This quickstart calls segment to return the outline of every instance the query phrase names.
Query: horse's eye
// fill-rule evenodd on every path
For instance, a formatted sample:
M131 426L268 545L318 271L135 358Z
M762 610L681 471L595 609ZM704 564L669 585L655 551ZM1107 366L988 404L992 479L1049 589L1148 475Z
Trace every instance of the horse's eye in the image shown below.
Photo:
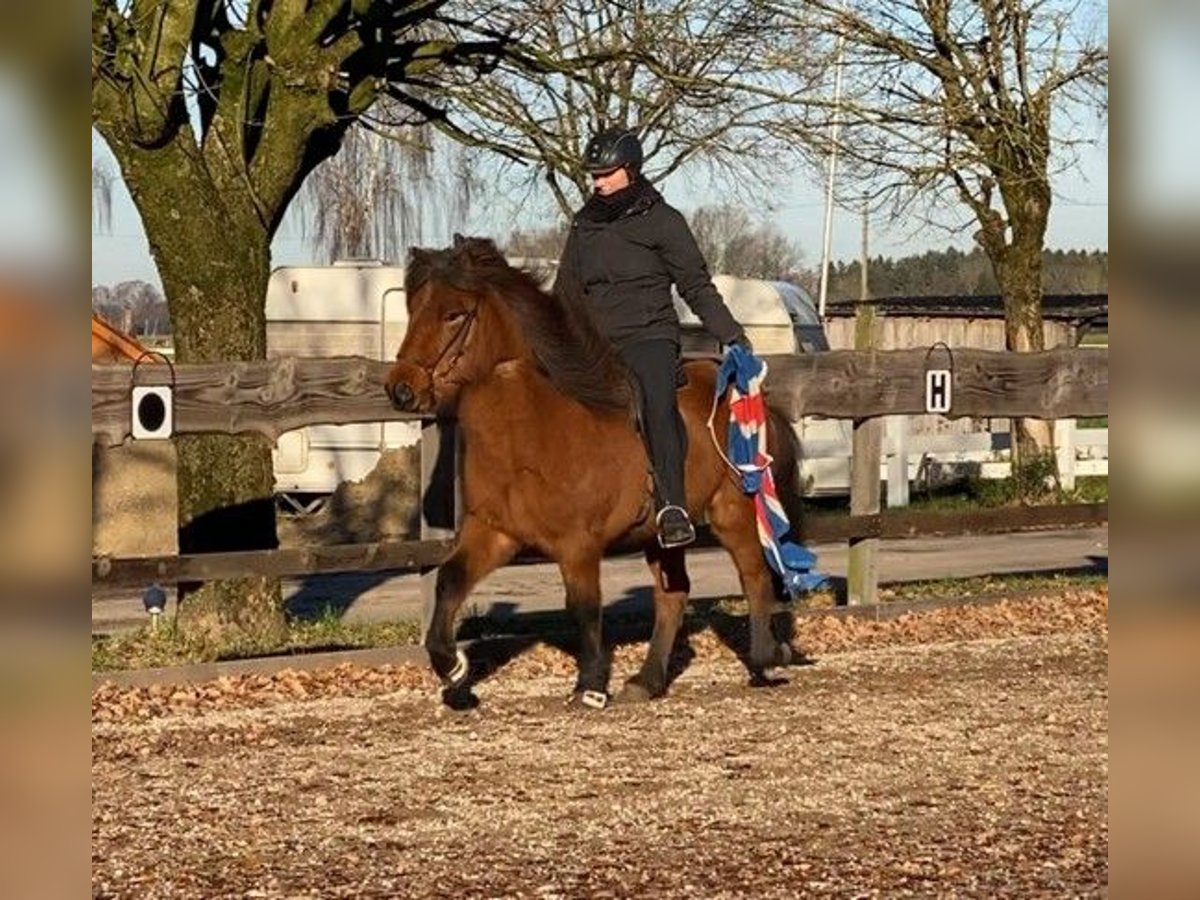
M459 310L450 311L444 314L444 322L451 324L461 321L467 314L466 310L459 309Z

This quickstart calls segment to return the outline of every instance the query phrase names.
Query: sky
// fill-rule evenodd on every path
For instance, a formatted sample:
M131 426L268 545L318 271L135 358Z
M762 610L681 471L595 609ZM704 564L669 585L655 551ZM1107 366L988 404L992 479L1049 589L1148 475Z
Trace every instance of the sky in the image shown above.
M1108 250L1108 194L1109 172L1107 122L1091 125L1094 144L1080 148L1077 161L1052 177L1054 197L1047 234L1047 247L1057 249ZM138 279L159 284L138 215L123 184L115 185L111 224L107 232L92 228L92 285ZM820 263L823 240L825 186L822 178L806 168L779 175L780 188L771 209L752 210L758 218L770 221L799 246L803 267L815 267ZM956 231L926 224L917 216L891 222L882 214L873 217L870 226L870 255L898 257L953 246L967 251L972 245L969 229ZM668 202L684 211L723 199L719 187L707 184L707 176L685 170L670 177L662 187ZM835 207L831 240L833 260L857 260L861 245L861 213ZM321 263L320 259L305 242L296 223L286 218L272 247L272 266ZM468 224L469 231L502 240L514 226L535 227L553 225L553 218L527 218L517 222L505 214L495 214L490 221L485 212ZM92 156L115 173L119 169L102 139L93 131ZM423 235L424 244L449 243L450 235Z
M1099 144L1083 149L1078 164L1053 179L1054 197L1047 234L1047 247L1061 249L1108 250L1108 136L1101 133ZM111 227L107 233L92 229L92 284L97 285L137 279L159 284L139 217L122 183L114 191ZM823 238L824 186L807 170L790 178L774 212L759 211L759 215L775 223L783 233L800 246L803 266L812 267L820 263ZM907 221L889 222L881 215L872 219L869 238L871 255L897 257L953 246L966 250L972 245L969 230L955 234L945 229ZM861 213L835 208L831 238L833 260L857 260L861 245ZM720 200L720 193L685 173L669 178L662 189L669 203L685 210ZM301 237L294 222L283 226L273 245L272 266L310 264L320 261ZM495 238L504 238L513 224L508 219L502 223L475 222L474 227ZM107 161L113 172L117 168L102 140L93 139L93 156ZM525 225L553 224L531 221Z

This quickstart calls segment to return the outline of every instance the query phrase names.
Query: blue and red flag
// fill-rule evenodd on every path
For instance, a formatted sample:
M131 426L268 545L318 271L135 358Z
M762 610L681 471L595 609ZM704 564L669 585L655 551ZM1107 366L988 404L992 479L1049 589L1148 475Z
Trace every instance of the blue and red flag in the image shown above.
M768 564L780 577L788 593L793 597L815 589L827 581L827 577L813 571L817 557L808 549L787 539L791 524L778 496L771 468L773 459L768 451L768 412L762 387L767 373L766 363L742 347L735 345L729 348L717 376L714 410L728 387L730 413L727 462L741 475L743 491L754 496L759 540Z

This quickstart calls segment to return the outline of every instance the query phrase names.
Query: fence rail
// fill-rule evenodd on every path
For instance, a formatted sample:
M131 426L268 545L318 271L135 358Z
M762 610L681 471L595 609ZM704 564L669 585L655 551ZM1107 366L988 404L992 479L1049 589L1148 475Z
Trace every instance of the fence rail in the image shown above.
M95 557L92 566L93 587L114 588L143 587L153 582L164 584L238 577L252 571L257 574L281 577L349 572L408 571L438 566L452 550L452 540L426 540L418 541L389 541L322 547L287 548L272 550L128 558ZM1101 525L1108 521L1107 503L951 511L901 511L859 516L826 516L814 518L800 524L805 541L819 543L877 537L892 538L998 533L1042 529ZM518 557L517 563L545 562L544 558L531 552ZM715 540L702 527L699 546L717 546Z
M769 369L766 388L775 404L793 420L809 415L848 419L926 412L924 371L932 367L951 368L953 401L948 416L1033 417L1048 419L1103 415L1108 411L1108 348L1063 349L1024 354L968 349L940 350L841 351L765 356ZM308 425L410 420L417 417L393 409L381 387L388 364L359 357L309 358L284 357L265 361L176 365L174 423L175 432L258 432L274 440L284 432ZM129 366L92 366L92 433L99 441L120 444L131 432L130 394L133 374ZM138 384L169 384L170 374L166 366L141 366L137 371Z
M766 387L774 405L796 420L809 415L858 420L926 413L924 372L931 367L951 369L952 402L947 417L1027 417L1061 419L1108 414L1108 348L1073 348L1026 354L940 347L936 350L844 351L766 357L769 373ZM265 361L175 366L173 426L177 433L259 433L273 439L290 430L311 425L408 420L419 417L393 410L381 387L388 364L359 357L282 358ZM428 570L446 557L454 523L434 520L423 513L420 541L130 559L94 558L93 585L127 586L236 577L250 572L275 576L366 570L426 570L426 592L433 592ZM856 541L882 537L992 532L1102 523L1108 520L1107 504L963 511L874 512L835 519L814 519L801 526L807 541ZM92 429L95 442L122 444L131 433L132 368L126 366L92 366ZM458 484L446 484L444 460L454 455L438 424L426 420L421 439L422 507L454 507ZM140 366L137 372L138 385L171 384L171 373L167 366ZM863 471L880 471L881 457Z

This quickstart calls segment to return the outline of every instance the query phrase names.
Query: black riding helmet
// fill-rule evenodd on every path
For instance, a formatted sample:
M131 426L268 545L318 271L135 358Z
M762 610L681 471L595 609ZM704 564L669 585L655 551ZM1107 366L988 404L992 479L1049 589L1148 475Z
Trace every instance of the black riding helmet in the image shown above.
M623 128L610 128L597 133L587 144L584 153L584 168L589 172L606 172L624 167L630 168L632 174L639 172L643 159L643 150L639 140L633 131Z

